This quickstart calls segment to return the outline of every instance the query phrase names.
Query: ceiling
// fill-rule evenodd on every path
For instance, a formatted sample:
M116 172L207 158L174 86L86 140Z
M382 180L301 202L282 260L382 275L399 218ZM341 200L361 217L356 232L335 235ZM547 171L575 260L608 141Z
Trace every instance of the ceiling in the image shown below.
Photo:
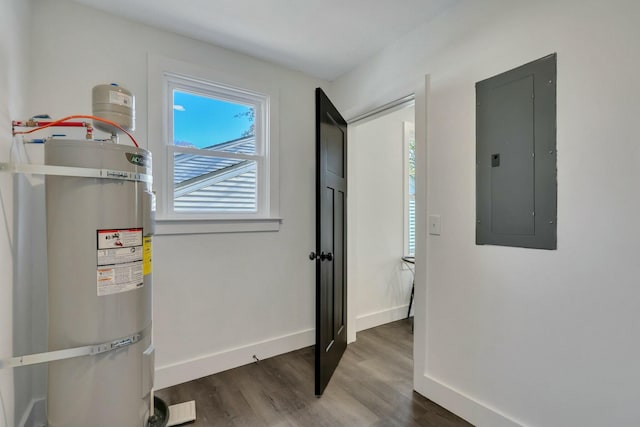
M80 3L123 17L211 43L285 66L322 79L331 80L350 70L363 61L418 26L429 21L446 9L456 4L460 0L74 0Z

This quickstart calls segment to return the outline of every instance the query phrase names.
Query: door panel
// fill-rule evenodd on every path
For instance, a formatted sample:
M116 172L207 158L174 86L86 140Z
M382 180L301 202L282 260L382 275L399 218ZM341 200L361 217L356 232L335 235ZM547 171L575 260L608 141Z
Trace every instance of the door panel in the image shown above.
M332 123L322 125L322 132L326 135L327 149L327 170L338 177L344 178L344 147L344 142L346 142L346 136L333 117L329 114L327 114L327 118Z
M346 169L347 125L345 121L321 89L316 89L316 161L317 165L316 194L316 240L317 244L315 261L316 265L316 337L315 390L316 395L322 394L339 362L346 347L347 338L346 329L346 214Z

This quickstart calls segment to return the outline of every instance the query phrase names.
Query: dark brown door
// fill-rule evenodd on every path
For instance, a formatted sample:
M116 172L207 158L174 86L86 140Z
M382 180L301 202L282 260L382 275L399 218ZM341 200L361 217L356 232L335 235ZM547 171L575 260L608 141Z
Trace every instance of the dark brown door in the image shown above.
M316 155L317 159L316 202L316 252L313 257L316 262L316 332L315 363L315 392L318 396L322 394L339 362L347 346L346 321L347 317L346 282L346 171L347 123L319 87L316 91Z

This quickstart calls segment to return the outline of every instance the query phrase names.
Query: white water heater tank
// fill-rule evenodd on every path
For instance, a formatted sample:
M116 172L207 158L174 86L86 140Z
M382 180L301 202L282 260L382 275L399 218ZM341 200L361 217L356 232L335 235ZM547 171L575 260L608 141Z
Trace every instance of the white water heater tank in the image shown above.
M95 346L96 354L54 361L49 364L47 411L48 427L145 427L148 421L154 368L151 335L151 240L153 225L151 184L140 177L151 176L151 154L143 149L110 143L52 139L45 144L45 164L54 166L71 167L75 171L87 171L86 176L46 176L46 185L49 318L49 351ZM102 177L91 177L91 173L102 173Z

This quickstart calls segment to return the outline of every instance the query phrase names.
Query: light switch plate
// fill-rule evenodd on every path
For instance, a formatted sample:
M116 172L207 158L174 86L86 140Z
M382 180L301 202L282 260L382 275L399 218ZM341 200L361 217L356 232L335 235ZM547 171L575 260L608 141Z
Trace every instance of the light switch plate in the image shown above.
M434 235L440 235L441 233L441 220L440 215L429 215L429 219L428 224L429 234Z

